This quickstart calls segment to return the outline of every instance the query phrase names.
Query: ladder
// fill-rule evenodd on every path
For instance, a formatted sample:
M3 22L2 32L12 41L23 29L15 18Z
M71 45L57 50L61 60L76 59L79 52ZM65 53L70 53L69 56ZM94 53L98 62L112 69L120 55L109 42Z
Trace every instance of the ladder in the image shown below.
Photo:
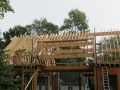
M110 90L109 83L108 71L107 66L106 67L102 67L103 80L103 84L104 90Z

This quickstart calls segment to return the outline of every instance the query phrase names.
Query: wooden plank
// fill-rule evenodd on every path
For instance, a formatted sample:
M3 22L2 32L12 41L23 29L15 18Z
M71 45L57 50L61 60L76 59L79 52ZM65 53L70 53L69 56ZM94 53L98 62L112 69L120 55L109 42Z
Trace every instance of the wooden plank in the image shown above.
M77 71L82 70L93 70L94 69L94 65L93 67L87 66L45 66L47 67L42 67L42 70L45 71L74 71L79 70Z
M97 83L96 76L96 68L94 66L94 89L97 90L97 84L96 81Z
M22 70L22 78L21 83L22 87L21 90L24 90L24 78L25 80L24 75L24 70Z
M21 46L21 44L22 46L27 37L23 36L25 37L20 37L20 38L15 44L14 46L13 44L13 48L15 49L12 50L19 50Z
M73 39L63 40L65 39L61 40L57 40L47 41L37 41L40 43L49 43L62 42L67 42L80 41L85 41L95 39L93 38L83 38L79 39Z
M96 32L96 34L95 32L96 36L100 36L111 35L118 35L120 32L120 31L109 31L112 33L106 32ZM70 39L73 40L74 38L74 34L70 34L72 33L68 34L59 35L56 37L63 37L60 39L61 38L57 38L60 40L64 40L64 37L66 40L65 36L67 36L69 37L68 40ZM82 34L78 33L79 34L75 34L77 35L75 36L82 37L83 40L83 37L94 36L94 33L83 33ZM47 41L45 42L53 40L54 35L53 34L48 37L49 39L45 40ZM70 36L68 36L68 35L69 35ZM72 39L72 37L73 37L73 38ZM57 41L57 40L56 39L56 41Z
M61 47L74 46L80 46L93 45L93 44L92 40L91 42L85 42L87 41L83 42L85 41L81 42L66 42L62 43L64 42L52 43L47 43L43 46L48 47ZM41 43L37 43L39 44ZM38 46L39 46L40 45L38 45Z
M110 31L104 32L106 31L102 32L96 32L95 35L98 36L100 36L111 35L120 35L117 33L120 33L120 31ZM94 36L94 33L86 33L86 36ZM82 35L85 36L85 34ZM112 33L109 33L110 32ZM117 34L115 34L115 33L116 33Z
M37 81L38 73L38 69L37 71L36 69L35 74L33 78L34 78L33 90L37 90Z
M26 47L29 43L29 41L31 37L30 36L26 36L25 40L23 40L23 42L20 47L20 49L26 48Z
M106 50L100 51L103 53L113 53L120 52L120 49L112 49L110 50Z
M5 50L10 50L12 47L16 42L19 38L17 37L13 39L5 48Z
M44 59L57 58L76 58L87 57L91 57L95 56L91 53L87 53L83 54L71 54L59 55L38 55L38 59Z
M117 84L118 90L120 90L120 68L117 68Z
M56 75L52 74L52 90L55 90L55 76Z
M71 49L67 49L69 50L53 50L54 54L67 53L82 53L80 52L84 53L89 52L93 52L93 49L72 49L72 52Z

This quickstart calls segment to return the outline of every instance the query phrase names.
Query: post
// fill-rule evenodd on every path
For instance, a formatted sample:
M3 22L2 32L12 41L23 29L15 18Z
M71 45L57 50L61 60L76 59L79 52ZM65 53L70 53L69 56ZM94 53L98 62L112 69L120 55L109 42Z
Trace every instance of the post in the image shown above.
M50 90L50 75L48 73L47 80L47 85L48 89L46 90Z
M33 56L33 39L34 35L33 37L33 32L30 33L32 33L32 37L31 41L32 43L31 44L32 48L31 46L30 58L30 79L32 76L32 68ZM33 86L32 88L32 80L30 83L30 90L32 90Z
M24 90L24 70L22 70L22 80L21 84L22 84L21 90Z
M94 90L97 90L97 86L96 79L96 68L94 66Z
M45 90L49 90L48 89L47 85L48 87L47 83L48 85L47 81L48 83L47 76L47 72L45 75Z
M98 65L97 59L96 46L96 40L95 27L94 30L94 59L96 62L96 74L93 75L97 75L93 77L96 77L96 89L94 90L98 90L98 67L97 63ZM94 71L95 73L95 70Z
M80 72L78 72L79 74L79 90L81 90L81 85L80 76Z
M33 90L37 90L37 82L38 70L36 70L35 73L34 77L34 81Z
M59 90L59 73L55 73L55 76L53 73L52 78L52 90Z
M53 71L52 74L52 90L55 90L55 76Z

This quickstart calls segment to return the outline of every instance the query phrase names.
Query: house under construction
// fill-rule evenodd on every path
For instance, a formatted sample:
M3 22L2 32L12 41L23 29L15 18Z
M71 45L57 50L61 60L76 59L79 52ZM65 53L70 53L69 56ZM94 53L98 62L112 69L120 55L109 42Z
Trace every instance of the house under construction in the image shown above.
M61 34L41 35L35 35L34 37L30 36L22 36L14 38L10 43L5 49L6 50L10 50L6 53L8 53L10 57L6 60L9 64L15 64L14 69L22 78L22 82L21 80L22 85L21 90L32 90L37 90L37 83L38 77L44 77L46 78L46 82L45 87L46 85L46 90L51 90L50 88L51 78L52 80L52 90L60 90L59 85L59 72L64 71L72 71L79 72L79 74L86 75L93 75L94 77L94 90L110 90L109 81L108 75L115 75L117 79L117 90L120 90L120 62L119 64L120 58L120 47L119 43L120 31L115 31L110 30L112 31L97 32L91 33L90 32L84 33L75 33ZM101 36L101 42L99 43L96 42L96 38L97 36ZM66 59L69 61L67 62L62 62L62 59ZM28 78L29 76L29 80L27 80ZM60 62L58 61L61 60ZM73 61L76 60L78 61Z

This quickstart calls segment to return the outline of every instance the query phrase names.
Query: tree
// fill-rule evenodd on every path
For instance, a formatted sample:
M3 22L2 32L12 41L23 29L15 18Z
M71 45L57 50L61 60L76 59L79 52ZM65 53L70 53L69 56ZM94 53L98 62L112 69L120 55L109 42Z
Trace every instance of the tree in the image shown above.
M19 81L20 83L20 78L18 77L17 76L15 72L13 70L12 72L13 65L8 65L5 61L8 57L8 55L4 53L6 52L2 50L0 50L0 90L18 90L16 89L20 86Z
M87 21L85 13L78 10L78 9L75 9L71 10L68 14L69 18L65 18L64 20L64 24L60 27L60 31L65 32L63 33L68 33L68 32L72 33L76 33L76 32L80 33L84 33L89 31L88 28L89 27L88 24L88 19ZM57 64L58 62L62 62L73 63L80 62L81 61L82 62L86 59L84 58L73 58L75 59L71 58L73 59L56 59ZM81 49L81 46L77 46L73 47L66 47L61 49L71 49L69 48L76 49ZM83 46L82 48L84 48Z
M5 13L10 12L14 12L13 8L10 6L10 1L8 0L0 0L0 19L2 19L3 18Z
M3 37L5 41L5 46L6 46L10 43L12 39L21 35L29 34L27 31L27 29L25 27L18 25L16 26L15 26L12 28L11 28L7 31L3 33Z
M5 47L5 43L1 37L0 39L0 49L4 49Z
M88 24L88 19L87 21L85 13L78 10L78 9L75 9L71 10L68 14L69 18L65 18L64 21L64 23L60 28L61 31L70 32L86 32L90 30L87 30L89 26L88 26L87 22Z
M33 30L36 34L40 35L45 34L54 34L58 33L58 25L56 25L52 23L47 21L47 19L43 18L39 19L41 20L35 19L31 25L26 25L26 27L30 34L31 30Z

